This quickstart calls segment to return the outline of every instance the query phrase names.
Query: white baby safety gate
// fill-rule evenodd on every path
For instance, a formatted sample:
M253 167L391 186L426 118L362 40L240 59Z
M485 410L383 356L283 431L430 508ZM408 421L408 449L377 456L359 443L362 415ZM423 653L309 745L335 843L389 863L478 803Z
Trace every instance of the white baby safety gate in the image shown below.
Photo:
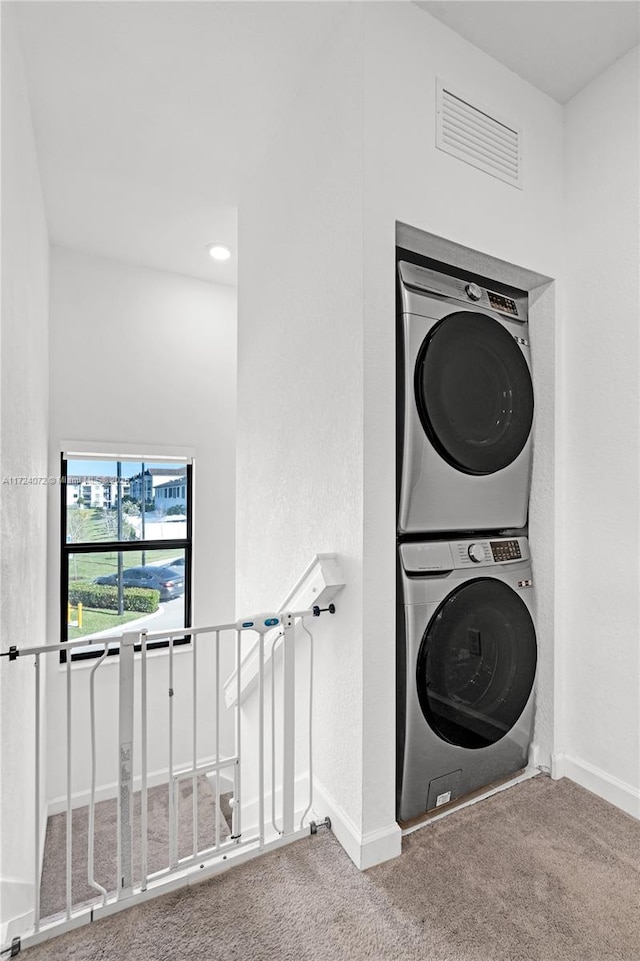
M132 631L100 640L85 637L65 643L5 651L8 662L34 657L35 749L35 851L33 868L35 900L32 928L2 945L3 956L14 956L24 948L142 901L197 881L317 830L318 823L309 820L312 803L311 727L313 671L313 639L307 620L335 607L253 615L228 624L168 631ZM64 899L55 912L43 912L41 901L43 850L41 695L43 657L66 652L66 663L55 670L58 683L65 685L66 791L59 803L59 818L65 819L64 875L56 885ZM117 782L113 786L117 808L115 836L117 871L112 885L95 870L96 799L106 797L104 786L97 789L97 765L102 762L95 740L105 734L97 729L96 700L109 700L95 686L108 673L113 687L113 731L107 732L117 750ZM151 791L160 792L168 812L168 829L162 867L149 863L150 832L154 827L148 799ZM73 810L88 806L85 884L92 892L78 904L73 894L78 872ZM166 733L166 760L160 772L150 769L150 748ZM72 661L73 650L90 644L104 647L92 663ZM74 791L74 769L82 766L90 780L89 792ZM202 836L202 782L209 817L207 838ZM77 751L83 740L89 743L90 768ZM186 795L188 838L180 821ZM304 724L300 714L300 690L306 693ZM226 702L222 680L231 666ZM251 682L249 705L247 673L257 674ZM230 683L236 688L228 708ZM220 812L226 798L227 821ZM108 656L117 641L118 656ZM158 642L166 642L166 649L157 651ZM328 817L318 824L331 826ZM80 716L86 705L89 717ZM111 670L117 666L117 683Z

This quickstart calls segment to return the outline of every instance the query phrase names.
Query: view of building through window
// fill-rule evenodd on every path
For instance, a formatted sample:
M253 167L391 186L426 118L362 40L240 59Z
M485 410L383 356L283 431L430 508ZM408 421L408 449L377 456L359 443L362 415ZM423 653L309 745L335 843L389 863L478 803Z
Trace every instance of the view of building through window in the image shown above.
M94 656L104 650L104 639L128 629L167 630L190 625L191 539L191 465L185 461L106 460L88 456L68 458L62 457L62 470L61 633L63 641L86 637L98 642L74 650L73 656ZM117 641L109 645L117 651Z

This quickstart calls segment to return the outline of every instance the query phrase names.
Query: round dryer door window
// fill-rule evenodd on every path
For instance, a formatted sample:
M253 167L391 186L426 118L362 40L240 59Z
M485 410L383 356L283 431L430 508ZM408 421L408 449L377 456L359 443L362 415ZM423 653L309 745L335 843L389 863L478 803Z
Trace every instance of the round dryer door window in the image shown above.
M524 710L533 687L537 658L537 647L534 626L526 605L513 589L493 578L479 578L465 583L447 596L429 623L420 647L417 665L417 689L422 712L433 731L446 742L466 748L477 749L496 743L511 730Z
M510 465L524 448L530 433L533 419L533 388L528 365L513 336L496 320L481 313L462 311L447 316L434 327L421 346L417 357L415 371L415 392L418 411L423 428L438 453L453 467L465 473L478 475L491 474Z

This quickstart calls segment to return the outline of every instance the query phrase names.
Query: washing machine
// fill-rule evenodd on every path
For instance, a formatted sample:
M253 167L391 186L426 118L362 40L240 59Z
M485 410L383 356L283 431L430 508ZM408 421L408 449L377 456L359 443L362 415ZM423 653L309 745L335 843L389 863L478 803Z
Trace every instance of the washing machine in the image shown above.
M404 261L399 261L398 442L399 487L398 506L398 534L524 529L527 519L531 466L534 401L528 331L528 294L495 283L496 290L468 278L454 277Z
M527 765L532 735L537 646L533 617L533 586L528 540L524 537L501 537L488 538L404 542L398 547L399 607L397 684L397 819L404 822L518 771Z

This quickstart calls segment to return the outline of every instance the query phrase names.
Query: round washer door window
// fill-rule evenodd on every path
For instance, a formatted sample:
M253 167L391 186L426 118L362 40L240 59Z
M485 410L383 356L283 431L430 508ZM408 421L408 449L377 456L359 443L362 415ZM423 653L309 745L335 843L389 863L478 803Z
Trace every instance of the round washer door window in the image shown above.
M464 473L479 475L493 473L506 467L515 460L526 444L533 422L533 388L528 365L513 336L497 321L481 313L462 311L447 316L434 327L421 345L415 365L415 394L418 411L423 428L437 451L450 465Z
M537 647L534 626L526 605L513 589L493 578L479 578L466 582L447 596L430 621L420 647L417 664L417 691L422 712L433 731L446 742L466 748L477 749L496 743L511 730L524 710L534 683L537 658Z

